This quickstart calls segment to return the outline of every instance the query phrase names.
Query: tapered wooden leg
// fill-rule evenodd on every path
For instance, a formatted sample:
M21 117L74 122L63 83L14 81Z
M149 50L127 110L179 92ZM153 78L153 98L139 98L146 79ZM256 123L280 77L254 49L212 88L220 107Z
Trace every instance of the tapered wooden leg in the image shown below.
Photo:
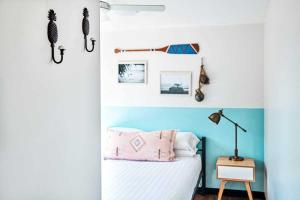
M250 182L245 182L245 186L248 194L249 200L253 200L253 196L252 195Z
M218 195L218 200L221 200L222 199L222 195L225 187L226 181L222 180L221 183Z

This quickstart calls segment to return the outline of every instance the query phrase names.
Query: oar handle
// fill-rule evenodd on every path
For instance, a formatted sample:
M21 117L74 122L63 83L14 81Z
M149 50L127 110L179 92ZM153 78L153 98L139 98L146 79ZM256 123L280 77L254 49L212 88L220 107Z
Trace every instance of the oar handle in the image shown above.
M151 49L120 49L116 48L114 51L115 53L128 52L136 52L147 51L151 51Z
M162 47L164 48L150 49L121 49L117 48L113 51L116 53L129 52L144 52L155 51L159 51L166 52L167 48L168 47Z

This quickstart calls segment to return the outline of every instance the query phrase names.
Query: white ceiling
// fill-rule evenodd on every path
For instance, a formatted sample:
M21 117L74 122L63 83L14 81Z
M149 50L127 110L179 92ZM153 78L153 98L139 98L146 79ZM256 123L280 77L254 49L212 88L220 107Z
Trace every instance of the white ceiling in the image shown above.
M130 29L160 28L165 27L183 27L192 26L215 25L228 25L239 24L262 23L264 22L264 16L269 0L180 0L114 0L110 0L109 3L126 4L162 4L166 6L165 12L150 12L128 13L124 13L113 11L105 12L101 9L101 30Z

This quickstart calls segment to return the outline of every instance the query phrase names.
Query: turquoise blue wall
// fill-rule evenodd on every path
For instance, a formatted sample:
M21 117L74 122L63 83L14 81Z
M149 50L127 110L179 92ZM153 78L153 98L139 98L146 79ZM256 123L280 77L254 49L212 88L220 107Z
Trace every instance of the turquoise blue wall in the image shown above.
M215 112L220 108L194 108L150 107L104 107L102 110L102 127L109 127L116 126L140 128L147 131L151 130L168 129L177 129L181 131L191 131L195 133L199 136L203 136L207 137L207 187L212 188L219 188L219 182L216 178L216 168L215 164L218 157L222 155L229 155L233 154L234 144L234 126L224 119L217 125L209 121L208 117L211 113ZM232 108L224 109L226 115L239 123L243 127L247 129L247 133L239 132L239 151L241 156L254 158L256 163L256 181L252 186L254 191L263 191L264 181L263 175L264 165L264 109ZM244 185L237 183L228 183L225 188L232 189L240 189L244 190Z

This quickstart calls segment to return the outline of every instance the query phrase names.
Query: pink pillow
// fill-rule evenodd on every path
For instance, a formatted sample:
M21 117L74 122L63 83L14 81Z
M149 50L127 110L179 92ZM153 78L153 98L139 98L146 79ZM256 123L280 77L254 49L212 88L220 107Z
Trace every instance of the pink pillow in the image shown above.
M112 130L108 129L108 137L107 146L105 152L105 159L122 159L131 160L154 161L171 161L175 159L175 154L173 150L176 136L176 131L172 130L157 131L151 132L123 132L116 130Z

